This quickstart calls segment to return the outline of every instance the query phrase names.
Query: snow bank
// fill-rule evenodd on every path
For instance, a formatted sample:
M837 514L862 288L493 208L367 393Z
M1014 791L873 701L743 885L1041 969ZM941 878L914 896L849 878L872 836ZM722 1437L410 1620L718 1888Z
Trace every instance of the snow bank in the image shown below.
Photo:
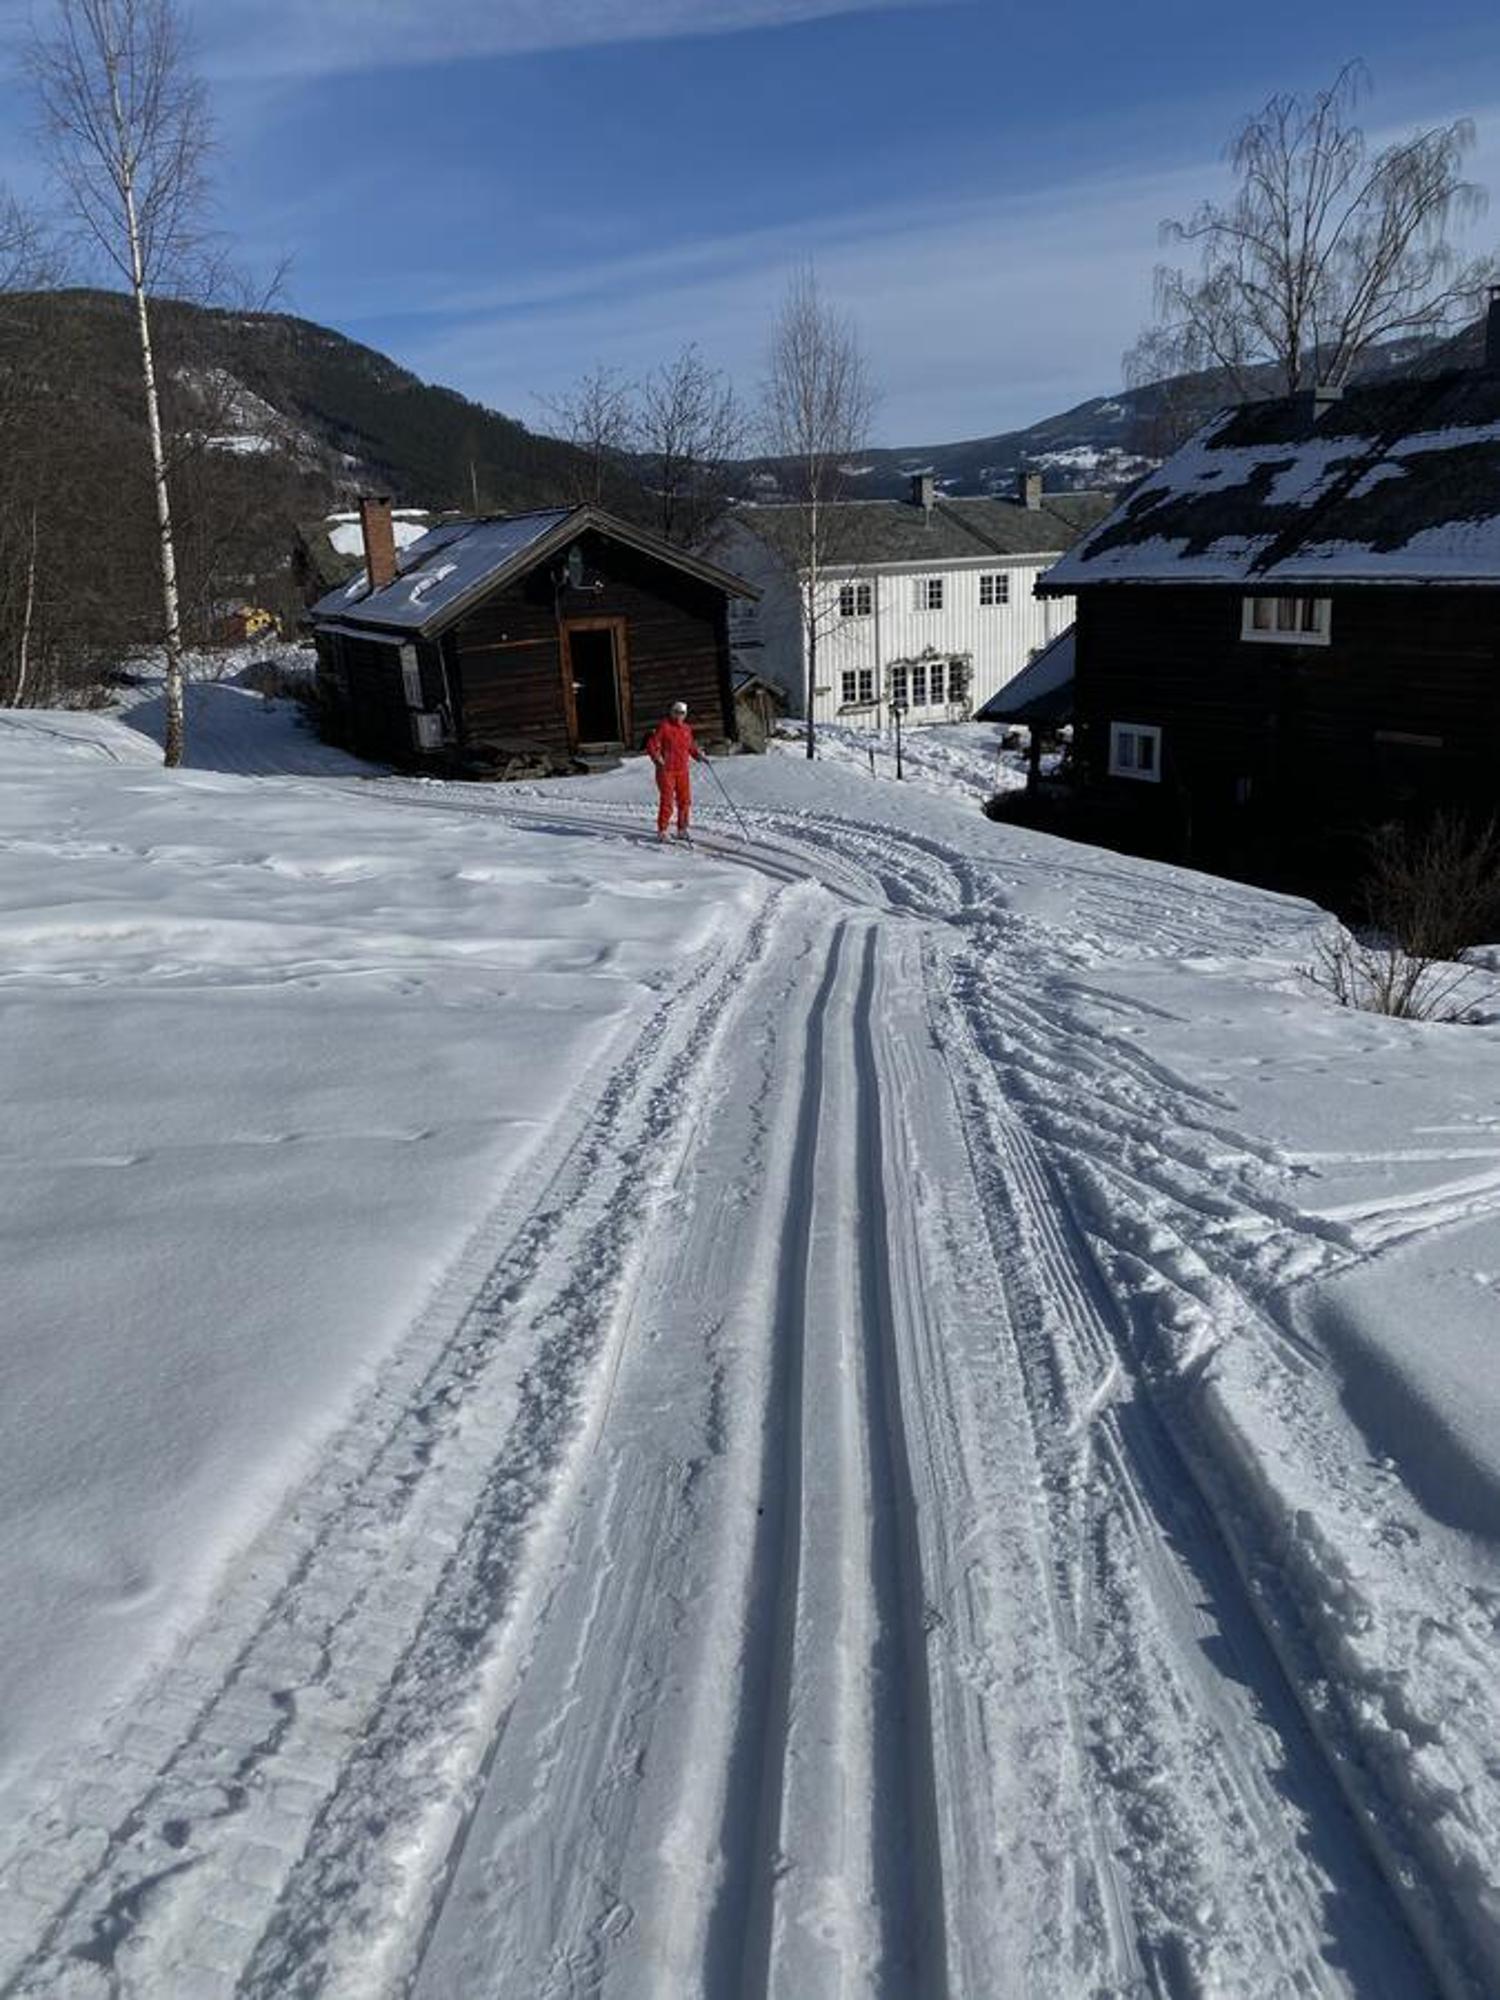
M203 768L165 774L141 716L0 715L0 1084L5 1102L6 1315L0 1354L0 1591L7 1608L0 1664L0 1796L119 1699L202 1604L228 1554L253 1534L593 1066L650 1010L681 964L758 899L758 879L653 846L610 850L490 823L381 808L360 783L329 785L320 746L243 689L194 688L190 763L270 764L301 775L266 781Z

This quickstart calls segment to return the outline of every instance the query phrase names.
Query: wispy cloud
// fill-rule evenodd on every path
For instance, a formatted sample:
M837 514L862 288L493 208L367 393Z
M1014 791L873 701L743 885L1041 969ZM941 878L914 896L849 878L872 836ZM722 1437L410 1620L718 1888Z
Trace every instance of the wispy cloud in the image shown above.
M1012 427L1116 386L1120 359L1148 313L1159 220L1200 196L1223 169L1204 163L1166 173L1082 182L1025 198L977 197L828 219L797 232L763 229L532 277L442 299L439 320L367 322L361 333L386 344L420 372L499 408L541 419L535 398L555 395L595 358L631 374L644 373L691 339L752 394L760 378L771 319L794 261L811 256L827 294L853 315L884 391L877 434L890 443L932 442Z
M446 0L439 8L425 0L271 0L190 0L189 9L209 70L236 75L304 77L363 70L408 68L469 58L784 27L832 15L944 6L952 0Z

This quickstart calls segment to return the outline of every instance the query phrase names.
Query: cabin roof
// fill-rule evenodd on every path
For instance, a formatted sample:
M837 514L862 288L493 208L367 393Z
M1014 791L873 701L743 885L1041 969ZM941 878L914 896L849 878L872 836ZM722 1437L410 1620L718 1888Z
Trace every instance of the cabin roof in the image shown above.
M591 529L692 575L730 595L755 597L753 587L726 571L600 509L585 505L541 510L523 515L455 519L442 522L398 554L396 579L373 593L364 569L314 603L308 615L314 624L431 636L446 628L489 592L524 574Z
M1070 546L1078 535L1109 512L1110 496L1100 492L1045 493L1036 509L1007 498L937 499L929 510L906 500L860 500L837 503L822 510L829 568L980 561L987 556L1010 557L1053 554ZM769 544L783 559L795 564L805 548L807 508L795 503L748 503L735 508L730 519Z
M1069 624L1016 675L976 711L976 720L1051 725L1071 719L1076 655L1076 626Z
M1352 388L1318 415L1308 395L1252 404L1218 414L1050 569L1038 588L1061 595L1090 584L1219 584L1247 588L1322 589L1336 583L1500 584L1500 372L1457 371L1426 379L1394 378Z

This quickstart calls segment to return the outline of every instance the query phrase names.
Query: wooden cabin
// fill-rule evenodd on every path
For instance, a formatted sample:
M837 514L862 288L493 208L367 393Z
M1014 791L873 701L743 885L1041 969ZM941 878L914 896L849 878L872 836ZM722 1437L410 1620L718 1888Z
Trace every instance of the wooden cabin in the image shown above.
M1324 865L1357 866L1366 832L1384 823L1420 821L1438 811L1490 816L1500 740L1500 305L1492 306L1485 366L1247 405L1220 415L1132 492L1040 581L1040 591L1076 600L1073 759L1082 795L1115 818L1120 844L1315 889Z
M322 597L309 612L326 734L363 755L399 765L475 772L504 769L518 757L531 768L567 770L638 747L675 699L684 700L702 741L730 741L736 734L728 636L728 603L755 594L742 580L590 505L442 523L397 555L388 502L368 499L360 507L366 562L359 574Z

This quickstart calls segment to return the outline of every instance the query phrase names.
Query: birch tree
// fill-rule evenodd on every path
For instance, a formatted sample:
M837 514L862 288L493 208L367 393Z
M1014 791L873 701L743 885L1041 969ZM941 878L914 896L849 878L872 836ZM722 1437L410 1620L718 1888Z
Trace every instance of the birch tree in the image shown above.
M851 458L865 446L876 400L870 373L851 320L823 298L814 269L807 265L792 278L772 330L763 406L764 440L797 509L795 557L807 673L806 755L816 755L814 718L819 640L837 611L837 598L826 586L830 565L845 565L857 552L848 533L848 513L839 506L847 494Z
M56 176L82 232L125 279L134 304L158 528L166 682L165 763L180 765L184 746L183 650L176 550L149 301L164 284L181 280L203 250L209 123L205 90L193 71L183 24L172 0L55 0L52 32L37 32L28 49L28 67L42 109L44 137Z
M1490 260L1461 257L1452 240L1459 228L1482 214L1486 196L1462 171L1476 138L1468 119L1428 128L1373 151L1353 115L1368 80L1362 65L1350 63L1329 86L1311 95L1279 94L1243 123L1227 149L1236 192L1226 205L1206 201L1189 220L1163 223L1163 238L1196 253L1196 270L1163 265L1156 272L1157 321L1126 358L1126 377L1137 383L1173 372L1214 371L1237 398L1343 384L1369 349L1398 336L1437 335L1470 316L1494 268Z

